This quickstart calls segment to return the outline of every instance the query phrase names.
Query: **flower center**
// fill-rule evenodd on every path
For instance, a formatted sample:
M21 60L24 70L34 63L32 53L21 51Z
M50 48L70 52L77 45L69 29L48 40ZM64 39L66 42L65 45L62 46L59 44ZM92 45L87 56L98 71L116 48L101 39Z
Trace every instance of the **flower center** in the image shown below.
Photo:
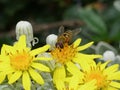
M107 86L109 82L106 80L106 76L104 75L103 74L101 71L96 69L97 70L92 71L88 73L86 73L85 78L85 82L87 82L95 79L97 81L96 85L97 85L98 90L103 88Z
M72 59L75 55L77 51L75 47L74 49L72 45L64 44L64 47L62 48L55 48L55 49L51 51L51 53L53 57L56 61L57 62L62 63L60 64L64 64L68 61L72 60Z
M10 58L11 66L18 70L27 70L29 67L33 59L32 55L31 57L30 54L28 52L23 50L24 51L18 52L18 51L14 54L10 54Z

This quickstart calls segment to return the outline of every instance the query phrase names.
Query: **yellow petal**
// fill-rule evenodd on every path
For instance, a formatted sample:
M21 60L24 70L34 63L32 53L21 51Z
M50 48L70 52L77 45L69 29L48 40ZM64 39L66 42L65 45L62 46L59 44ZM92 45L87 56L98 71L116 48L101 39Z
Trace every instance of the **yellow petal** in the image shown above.
M45 45L45 46L35 49L30 52L31 55L34 56L43 52L47 51L50 47L50 45Z
M118 90L118 88L114 88L114 87L109 86L106 88L102 90Z
M81 39L79 37L73 44L73 48L74 48L78 47L81 42Z
M14 45L14 47L18 49L22 49L22 48L26 47L26 36L25 35L21 35L18 41L18 43L17 41Z
M96 65L94 61L95 60L91 58L90 55L88 56L89 55L79 54L80 55L75 58L73 58L73 61L79 64L80 64L81 68L85 71L89 71L90 69L91 64L92 66L96 67Z
M13 67L8 66L5 66L3 70L0 70L6 74L9 74L14 72L17 71L12 68Z
M5 66L6 69L3 69L3 70L5 74L9 74L17 71L15 69L11 67L6 65L6 68Z
M25 90L30 90L31 85L31 81L29 75L27 71L24 71L23 74L22 79L22 83Z
M1 72L0 73L0 84L5 80L6 74L5 74Z
M120 80L120 71L116 72L113 73L108 75L107 78L109 80Z
M115 82L113 80L110 84L110 86L117 88L119 88L120 90L120 83L119 82Z
M40 73L38 73L34 70L31 68L29 70L30 75L33 79L35 81L40 84L44 84L44 80L43 79L39 74Z
M2 62L9 63L10 61L10 60L9 56L4 55L0 55L0 65ZM1 67L2 67L2 66L1 65Z
M65 86L63 81L59 80L59 82L56 82L56 86L57 90L66 90Z
M67 65L67 69L71 74L75 75L79 74L77 75L80 75L81 78L83 74L82 71L81 73L78 67L74 64L71 62L67 62L66 65Z
M7 75L8 80L8 82L13 73L11 73Z
M111 75L109 74L113 73L118 70L119 66L118 64L113 64L115 65L110 66L103 71L104 75Z
M88 82L81 86L80 86L78 90L97 90L96 87L97 89L96 84L96 80L91 80L93 81Z
M59 80L59 79L64 81L66 76L65 70L64 66L59 66L61 67L57 67L54 72L53 77L54 79L53 80L54 82L58 82L57 79Z
M105 68L110 61L106 61L106 62L100 65L100 69L102 70L105 69Z
M60 66L62 67L57 67L54 72L53 75L53 81L56 86L57 90L65 90L65 84L64 86L65 77L66 75L64 66Z
M31 66L39 70L43 71L50 72L50 69L46 66L42 64L38 63L32 63L32 65Z
M1 55L6 55L6 53L7 55L6 50L4 43L3 46L1 48Z
M13 74L12 74L10 78L8 83L11 84L18 80L21 76L22 75L22 71L17 71Z
M102 58L102 55L90 54L92 55L87 54L77 53L75 57L79 57L81 59L82 58L87 59L91 59Z
M72 76L70 81L69 82L69 90L77 90L78 86L80 82L78 81L80 81L78 76L74 75L75 76Z
M16 50L12 47L14 46L7 45L5 44L1 47L3 47L3 54L9 53L13 53L14 55L15 51ZM2 51L1 52L2 54Z
M91 42L82 46L79 46L77 49L77 51L81 51L84 50L92 45L94 42Z

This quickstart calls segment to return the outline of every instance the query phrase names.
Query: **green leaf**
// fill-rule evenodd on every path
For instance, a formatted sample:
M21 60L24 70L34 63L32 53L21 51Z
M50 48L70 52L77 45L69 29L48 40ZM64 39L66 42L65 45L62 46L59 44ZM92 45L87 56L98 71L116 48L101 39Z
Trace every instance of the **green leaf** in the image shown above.
M116 23L115 21L112 26L110 31L109 38L110 38L115 41L120 41L120 19L118 19L117 21L116 19Z
M100 35L106 35L107 31L106 25L99 15L92 10L93 9L87 8L81 8L79 14L80 12L80 16L84 22L85 22L92 32L93 32Z
M107 28L105 23L102 19L101 16L94 11L90 8L83 8L77 5L76 5L74 6L73 6L67 9L65 13L64 12L64 17L63 17L66 21L66 19L69 20L83 20L81 21L85 22L86 25L84 26L87 26L91 32L96 34L100 37L104 39L105 37L106 39L107 33ZM100 39L98 38L96 37L96 39Z
M63 19L66 20L79 20L80 19L80 15L79 10L80 12L80 7L78 5L74 5L76 6L69 7L65 12L63 16Z

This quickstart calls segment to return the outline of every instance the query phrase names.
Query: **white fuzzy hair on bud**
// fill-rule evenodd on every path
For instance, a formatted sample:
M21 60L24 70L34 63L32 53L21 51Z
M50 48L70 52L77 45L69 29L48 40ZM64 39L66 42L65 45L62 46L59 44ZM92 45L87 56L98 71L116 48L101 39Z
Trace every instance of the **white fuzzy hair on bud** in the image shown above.
M112 51L107 50L107 52L106 50L103 54L103 58L105 61L109 60L113 60L111 61L115 60L115 56L116 57L114 52Z
M57 41L57 38L58 36L54 34L49 34L51 35L48 35L46 39L46 43L50 45L51 46L50 50L54 49L55 45Z
M30 23L27 21L19 21L16 26L16 39L18 40L21 35L26 35L26 40L27 44L29 47L33 46L37 43L38 43L39 40L37 39L39 38L33 37L33 29L31 23ZM31 44L32 42L32 46Z

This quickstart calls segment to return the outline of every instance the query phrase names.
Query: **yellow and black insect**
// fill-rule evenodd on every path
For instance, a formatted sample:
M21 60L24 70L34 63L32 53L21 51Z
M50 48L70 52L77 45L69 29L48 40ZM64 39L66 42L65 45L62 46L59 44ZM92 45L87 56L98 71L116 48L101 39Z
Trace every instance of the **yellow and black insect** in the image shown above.
M73 37L79 33L80 33L81 30L79 29L72 30L68 30L64 32L64 27L62 25L59 29L59 34L57 40L56 47L59 48L63 48L64 46L64 44L70 44L71 41Z

